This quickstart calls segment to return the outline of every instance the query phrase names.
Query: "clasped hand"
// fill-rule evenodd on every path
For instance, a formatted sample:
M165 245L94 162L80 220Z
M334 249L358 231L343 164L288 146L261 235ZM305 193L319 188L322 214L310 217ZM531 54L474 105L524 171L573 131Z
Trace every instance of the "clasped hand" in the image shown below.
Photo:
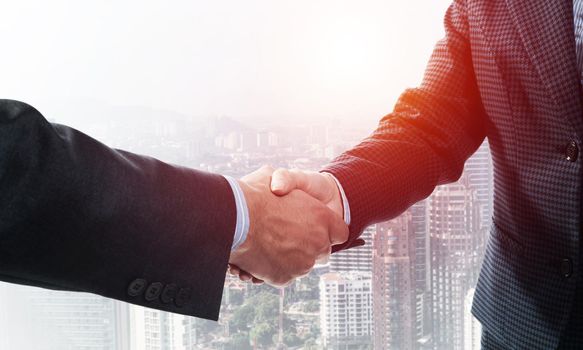
M332 245L344 243L348 238L349 232L343 218L341 197L334 179L329 174L294 170L276 169L266 166L242 178L239 182L245 196L250 216L250 224L248 236L244 243L231 253L229 262L231 274L237 275L243 280L252 280L257 283L264 282L276 286L286 285L294 279L310 272L318 260L325 260L330 255Z

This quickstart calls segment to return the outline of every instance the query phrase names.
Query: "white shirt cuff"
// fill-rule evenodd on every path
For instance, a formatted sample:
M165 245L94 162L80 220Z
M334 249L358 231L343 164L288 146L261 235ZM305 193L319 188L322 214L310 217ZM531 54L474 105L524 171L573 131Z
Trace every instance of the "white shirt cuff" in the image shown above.
M235 200L236 205L237 215L235 231L231 251L236 250L240 245L244 243L247 237L249 231L250 217L248 207L245 198L244 194L237 180L229 176L223 176L229 183L233 192Z
M344 222L345 220L346 225L350 225L351 220L350 209L348 201L342 186L337 178L332 174L328 172L325 172L328 174L333 178L336 183L336 184L341 195L343 206Z

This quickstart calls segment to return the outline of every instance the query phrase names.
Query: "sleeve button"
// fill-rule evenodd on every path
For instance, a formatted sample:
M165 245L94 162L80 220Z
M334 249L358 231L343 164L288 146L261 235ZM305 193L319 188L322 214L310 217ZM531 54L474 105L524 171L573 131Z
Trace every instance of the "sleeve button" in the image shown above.
M176 285L177 284L169 284L167 285L166 285L161 295L161 299L162 303L166 304L170 303L175 299L178 289Z
M160 295L161 294L163 285L159 282L155 282L155 283L150 284L146 291L145 296L146 301L153 301L157 299Z
M131 282L128 288L127 292L129 296L134 297L140 295L144 290L146 286L147 282L145 279L138 278Z

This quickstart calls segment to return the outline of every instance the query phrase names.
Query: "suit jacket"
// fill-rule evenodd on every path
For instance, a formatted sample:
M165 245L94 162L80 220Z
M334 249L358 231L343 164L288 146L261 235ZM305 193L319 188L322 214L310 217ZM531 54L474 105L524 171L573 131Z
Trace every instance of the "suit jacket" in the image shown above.
M520 349L555 349L571 311L578 279L581 274L580 255L582 159L580 151L583 134L583 113L574 37L572 1L562 0L455 0L446 13L445 22L446 36L436 45L421 85L402 94L392 112L381 120L377 130L361 143L336 159L324 169L335 175L343 186L351 209L351 239L342 248L351 247L365 226L397 216L414 203L428 196L436 186L457 180L462 172L465 160L488 138L494 163L494 208L493 221L474 300L473 313L491 334Z
M89 292L147 307L217 320L236 219L234 196L227 181L221 176L169 165L153 159L109 148L85 135L68 127L47 122L39 112L30 106L16 101L0 100L0 280L10 282L61 290Z

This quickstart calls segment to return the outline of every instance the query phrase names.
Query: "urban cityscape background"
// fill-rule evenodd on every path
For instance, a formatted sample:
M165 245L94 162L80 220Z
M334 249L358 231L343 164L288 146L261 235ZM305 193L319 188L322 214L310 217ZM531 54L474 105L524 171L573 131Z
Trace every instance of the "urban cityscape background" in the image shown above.
M451 0L388 1L310 0L278 1L251 0L177 1L140 0L79 2L71 0L22 0L3 3L0 20L3 44L10 53L0 56L0 96L29 102L52 121L72 126L113 147L151 156L173 163L239 177L265 164L315 170L368 135L405 88L418 85L435 42L443 36L443 15ZM394 220L371 226L363 233L367 245L334 255L326 266L318 266L313 272L283 290L246 284L227 276L219 323L151 310L87 294L52 291L0 282L0 350L51 350L298 349L394 349L471 350L479 348L480 326L469 312L492 210L492 168L486 143L467 163L463 177L456 183L437 188L432 195Z
M375 349L468 350L479 349L480 325L470 314L472 299L487 236L492 210L492 167L488 144L484 143L466 164L464 173L458 182L438 187L429 198L416 204L397 218L368 227L364 232L365 246L334 254L326 265L317 266L312 273L283 289L247 284L228 276L225 282L220 321L214 322L143 308L89 294L64 292L0 283L0 349L120 350L263 349ZM240 177L265 164L282 167L316 170L367 135L372 129L332 119L292 124L262 121L260 128L226 117L194 118L175 113L127 108L115 111L100 111L96 106L93 112L140 117L139 125L129 117L104 123L97 119L86 126L85 131L110 146L156 157L165 161L209 171ZM49 120L59 123L59 119L48 115Z

